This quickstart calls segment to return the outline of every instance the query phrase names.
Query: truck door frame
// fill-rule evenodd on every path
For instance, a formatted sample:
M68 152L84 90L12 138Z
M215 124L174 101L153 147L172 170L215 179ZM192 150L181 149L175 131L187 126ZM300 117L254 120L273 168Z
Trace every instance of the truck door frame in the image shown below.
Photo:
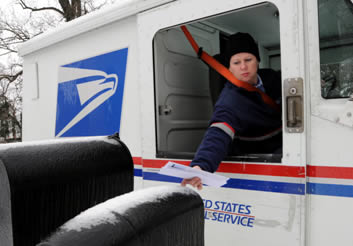
M153 53L153 39L155 34L162 29L187 23L210 16L225 13L229 11L254 5L264 3L264 1L254 0L248 0L240 2L231 0L213 1L207 4L201 0L175 1L168 4L139 14L137 20L139 59L139 78L141 105L142 160L156 160L156 135L154 82ZM306 82L307 76L305 68L304 57L305 48L304 43L303 20L303 0L294 1L290 0L272 0L267 2L273 3L279 9L281 53L282 87L285 88L284 83L287 79L296 78L300 78L304 80L304 87L308 86ZM300 167L306 168L306 153L307 109L306 105L307 97L307 88L303 88L303 107L304 127L302 132L288 132L283 129L283 153L282 162L278 165ZM296 241L287 245L304 245L305 235L305 189L300 199L301 202L299 214L300 218L300 235ZM301 184L305 184L305 178L302 178ZM283 113L284 111L285 102L283 102ZM283 115L284 122L286 120Z

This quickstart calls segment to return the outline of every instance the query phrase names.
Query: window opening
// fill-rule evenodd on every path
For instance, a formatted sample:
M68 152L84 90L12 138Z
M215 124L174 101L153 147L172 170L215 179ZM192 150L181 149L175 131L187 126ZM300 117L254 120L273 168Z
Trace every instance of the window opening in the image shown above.
M319 22L320 57L321 85L321 96L326 99L341 98L348 98L353 92L353 4L351 0L344 0L340 1L334 0L318 0Z
M171 27L157 32L153 41L154 55L155 97L157 148L157 156L167 158L192 158L196 151L208 127L213 111L214 102L222 88L218 88L214 83L210 83L211 76L208 66L198 59L179 27ZM266 3L196 21L188 24L187 27L199 45L209 54L214 56L224 53L230 35L239 32L246 32L252 35L259 45L259 52L261 57L260 68L272 68L280 73L280 43L278 10L273 4ZM230 155L225 160L248 160L276 162L281 162L281 154L271 153L253 153L245 155Z

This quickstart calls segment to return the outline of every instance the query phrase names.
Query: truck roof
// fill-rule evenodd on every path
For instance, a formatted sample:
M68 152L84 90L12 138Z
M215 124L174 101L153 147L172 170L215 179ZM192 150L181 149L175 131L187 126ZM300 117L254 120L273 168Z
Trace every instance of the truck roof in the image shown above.
M169 2L175 1L177 0L121 0L108 8L104 8L88 14L69 22L62 23L61 25L54 29L48 31L26 42L19 47L19 55L24 56L34 52L62 41L86 32L90 30L95 29L113 22L134 15L138 13Z

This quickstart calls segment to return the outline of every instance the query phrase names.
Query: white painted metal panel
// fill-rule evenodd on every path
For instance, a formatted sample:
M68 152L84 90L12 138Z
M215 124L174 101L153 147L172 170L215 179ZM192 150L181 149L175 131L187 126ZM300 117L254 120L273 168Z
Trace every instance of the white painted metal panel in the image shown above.
M33 64L29 64L24 67L24 73L26 77L25 77L27 82L28 81L25 86L26 86L25 90L27 91L28 89L29 93L29 97L33 100L40 98L39 97L39 79L38 72L39 74L38 68L38 64L36 63L31 63Z
M137 68L136 50L136 30L135 17L131 17L95 30L89 33L85 33L69 39L57 44L38 51L25 56L25 68L29 64L37 63L38 67L40 82L40 96L39 100L32 101L32 93L26 88L32 84L31 74L24 73L25 88L24 92L23 127L23 138L25 141L30 140L54 138L57 96L58 79L59 67L66 64L124 48L128 48L128 56L122 116L121 129L120 133L121 137L129 147L136 156L140 156L141 149L139 144L140 130L139 111L140 113L136 72Z
M353 245L351 229L353 226L353 213L351 209L353 193L352 159L353 133L350 116L353 111L353 104L347 99L324 99L321 95L320 57L319 26L324 24L318 22L319 18L318 12L319 10L318 1L305 1L305 13L306 21L305 25L306 43L306 48L307 86L310 87L310 110L308 116L310 122L309 129L310 134L307 139L308 147L308 181L307 185L308 197L307 201L306 234L306 244L315 246L339 244L339 245ZM322 9L322 11L327 11L335 17L339 14L332 9ZM329 50L327 48L322 54L323 56L327 54ZM336 27L336 23L330 23L332 27ZM333 46L336 51L339 45ZM344 1L336 3L338 4L344 4ZM347 43L344 47L344 49L348 48ZM331 1L333 5L337 1ZM346 5L348 14L350 11Z

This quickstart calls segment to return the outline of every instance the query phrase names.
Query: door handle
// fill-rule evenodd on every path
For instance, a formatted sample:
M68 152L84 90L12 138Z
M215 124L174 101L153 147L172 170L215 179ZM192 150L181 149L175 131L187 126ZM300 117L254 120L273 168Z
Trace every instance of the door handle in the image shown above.
M304 117L303 94L303 78L289 78L284 80L284 85L285 109L285 128L286 132L291 133L300 133L304 131Z

